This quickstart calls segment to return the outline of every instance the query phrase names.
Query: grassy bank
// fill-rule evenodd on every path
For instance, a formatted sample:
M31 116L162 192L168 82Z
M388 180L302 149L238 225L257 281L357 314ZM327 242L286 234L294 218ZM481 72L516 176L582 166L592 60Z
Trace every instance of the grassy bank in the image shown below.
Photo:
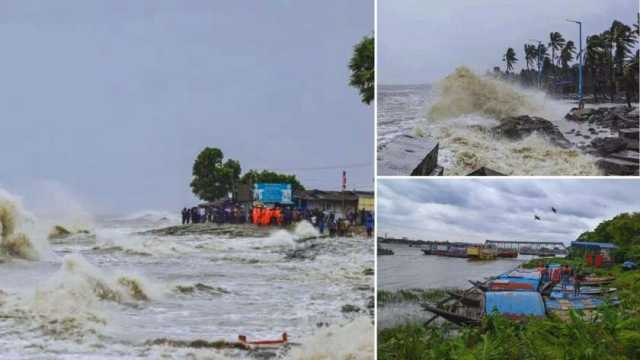
M611 359L640 359L640 271L623 272L620 265L610 269L597 271L614 275L617 279L612 286L619 289L618 293L621 303L619 307L602 309L595 316L583 317L581 312L571 312L565 320L553 315L543 319L530 319L525 322L514 322L497 315L488 316L480 327L453 329L436 325L424 328L421 324L408 324L393 328L381 330L378 334L378 359L385 359L514 359L586 359L602 360ZM395 301L406 298L412 298L413 289L410 294L390 293L383 292L377 296L379 301ZM576 266L582 265L580 260L544 259L544 261L566 263ZM540 260L535 260L526 264L527 267L535 267ZM438 292L430 290L425 292L431 294Z
M425 302L436 302L442 300L447 296L446 289L404 289L393 292L382 290L378 290L377 297L378 306L383 306L391 303L414 302L418 303Z

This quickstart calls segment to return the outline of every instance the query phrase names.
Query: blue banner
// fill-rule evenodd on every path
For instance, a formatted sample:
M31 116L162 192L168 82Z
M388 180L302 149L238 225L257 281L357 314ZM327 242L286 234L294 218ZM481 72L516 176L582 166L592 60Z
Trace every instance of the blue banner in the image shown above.
M259 201L263 203L269 203L292 204L292 195L291 184L285 183L256 183L254 187L254 200Z

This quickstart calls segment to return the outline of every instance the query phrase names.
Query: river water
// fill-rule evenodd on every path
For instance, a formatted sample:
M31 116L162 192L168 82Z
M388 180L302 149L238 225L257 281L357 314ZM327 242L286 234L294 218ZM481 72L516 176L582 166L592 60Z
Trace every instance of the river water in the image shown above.
M395 255L385 256L378 256L378 289L394 292L403 289L470 288L469 280L483 280L489 277L495 276L517 267L524 262L530 260L532 256L521 256L516 259L500 259L493 261L470 261L466 259L436 256L423 254L419 247L412 247L401 244L382 244L381 247L393 250ZM418 304L412 303L400 303L398 304L387 304L378 307L378 326L382 328L391 327L407 322L423 321L429 319L432 315L422 310Z
M0 252L0 352L2 359L43 358L61 358L65 359L106 358L244 358L254 356L239 350L198 349L150 344L157 339L184 340L236 340L241 333L252 339L275 339L286 331L291 342L300 344L289 351L277 353L278 358L331 358L370 359L373 353L373 333L372 318L367 307L373 292L373 277L364 270L374 268L372 240L356 238L322 239L298 242L302 238L316 233L308 223L301 223L294 231L278 230L263 238L217 236L204 234L176 236L140 234L144 231L177 224L169 215L140 214L134 217L100 219L91 225L91 234L79 234L51 242L30 228L39 220L22 221L16 231L26 232L30 239L32 252L29 260ZM345 303L360 307L360 312L344 313L340 310ZM296 257L288 256L292 250L299 250Z
M569 101L555 100L536 90L518 88L509 84L472 75L459 76L457 71L449 77L444 85L450 92L443 95L440 89L442 85L380 85L378 89L377 130L379 147L388 144L398 135L429 136L439 141L439 164L444 167L445 175L465 175L483 166L510 175L600 175L601 171L595 166L596 158L586 154L579 148L587 146L595 137L618 136L605 128L565 120L564 116L575 104ZM517 141L501 140L491 136L489 129L499 124L499 117L486 114L487 111L505 115L533 115L542 117L554 123L573 145L572 149L563 149L552 144L540 135L533 135ZM437 113L430 112L437 106ZM593 126L595 133L588 131Z

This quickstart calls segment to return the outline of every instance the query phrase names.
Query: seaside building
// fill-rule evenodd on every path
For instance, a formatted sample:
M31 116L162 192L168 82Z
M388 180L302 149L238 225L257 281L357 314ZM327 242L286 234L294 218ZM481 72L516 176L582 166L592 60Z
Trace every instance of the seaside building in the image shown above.
M296 191L293 196L295 202L298 207L311 210L315 209L319 209L333 212L340 215L344 215L348 213L363 210L374 211L374 196L372 191L325 191L314 189L315 190Z
M573 241L571 244L571 251L572 253L584 258L587 265L592 265L597 267L607 266L613 264L613 251L617 249L617 245L610 243L587 242Z

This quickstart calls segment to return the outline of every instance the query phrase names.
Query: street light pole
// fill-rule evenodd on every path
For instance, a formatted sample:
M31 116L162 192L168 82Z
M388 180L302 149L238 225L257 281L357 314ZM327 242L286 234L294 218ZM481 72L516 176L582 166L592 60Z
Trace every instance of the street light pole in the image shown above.
M573 22L578 24L579 26L579 80L578 87L579 103L579 107L582 108L583 104L583 59L582 36L582 22L580 21L567 19L568 22Z

